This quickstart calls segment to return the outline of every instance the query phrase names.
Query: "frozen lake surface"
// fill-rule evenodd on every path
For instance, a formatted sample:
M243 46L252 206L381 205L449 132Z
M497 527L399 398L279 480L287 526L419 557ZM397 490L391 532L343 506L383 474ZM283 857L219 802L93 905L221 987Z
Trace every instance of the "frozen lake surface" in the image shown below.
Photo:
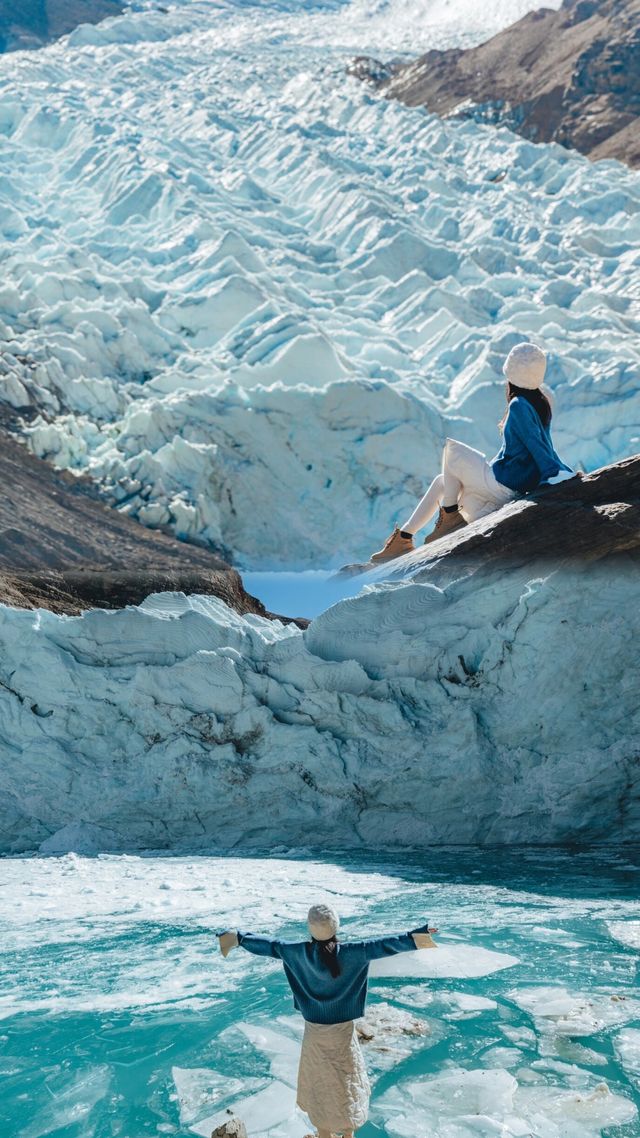
M310 570L297 572L246 572L242 574L245 588L263 602L269 611L284 616L313 618L326 610L329 606L346 597L356 595L362 586L361 576L339 581L335 579L335 570Z
M427 855L357 859L337 855L322 861L284 851L268 858L120 856L7 859L0 864L0 1032L3 1085L0 1132L19 1138L140 1138L147 1135L208 1135L228 1106L246 1119L251 1135L302 1138L309 1128L293 1105L300 1028L280 966L237 951L224 963L216 949L214 930L232 925L293 938L303 934L303 919L310 901L328 898L343 915L343 937L410 928L427 918L441 928L439 950L396 959L394 968L372 980L369 1013L378 1033L365 1049L374 1087L371 1119L360 1138L440 1135L444 1138L538 1135L542 1138L584 1138L601 1133L630 1137L640 1134L636 1112L640 1082L640 991L637 987L638 855L433 851Z

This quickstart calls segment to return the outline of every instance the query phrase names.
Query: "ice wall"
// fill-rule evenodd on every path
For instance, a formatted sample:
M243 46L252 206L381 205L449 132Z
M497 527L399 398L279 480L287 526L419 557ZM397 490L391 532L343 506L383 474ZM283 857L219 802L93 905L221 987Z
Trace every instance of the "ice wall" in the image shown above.
M42 412L28 430L34 451L72 469L91 471L113 502L149 525L170 524L178 534L225 546L243 566L326 565L367 555L434 473L443 437L452 433L490 453L498 448L502 358L517 340L534 336L550 353L549 379L557 398L558 445L572 463L592 467L637 451L640 432L638 273L640 181L617 163L592 164L557 147L541 147L473 123L455 124L385 101L343 74L348 52L379 49L384 21L386 51L401 49L412 30L413 50L479 32L468 4L432 5L423 25L410 1L384 5L342 5L176 3L168 13L147 6L95 28L79 28L67 41L38 53L2 59L0 69L2 176L0 187L0 399ZM485 33L521 13L524 4L499 2L481 10Z
M0 627L0 734L4 755L0 781L1 849L59 851L75 844L84 848L286 846L331 847L425 846L434 843L636 842L640 836L640 802L637 791L640 714L637 697L638 633L633 577L605 565L582 572L567 570L529 579L525 573L458 580L445 589L414 582L369 587L357 598L340 602L314 621L306 633L252 616L242 618L214 599L159 594L138 608L67 618L3 609Z

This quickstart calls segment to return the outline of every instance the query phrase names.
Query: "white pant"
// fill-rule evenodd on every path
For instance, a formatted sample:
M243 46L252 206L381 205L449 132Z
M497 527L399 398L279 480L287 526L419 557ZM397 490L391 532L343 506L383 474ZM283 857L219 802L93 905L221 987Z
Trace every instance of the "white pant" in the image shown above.
M497 481L489 464L482 453L456 440L447 438L443 452L442 472L433 481L406 524L400 527L404 531L414 533L427 524L440 506L458 505L461 514L468 523L493 512L519 495Z

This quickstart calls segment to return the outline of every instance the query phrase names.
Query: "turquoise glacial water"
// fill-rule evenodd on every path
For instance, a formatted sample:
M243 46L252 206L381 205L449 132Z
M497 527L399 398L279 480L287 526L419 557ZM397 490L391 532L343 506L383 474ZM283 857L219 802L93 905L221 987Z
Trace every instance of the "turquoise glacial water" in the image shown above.
M365 1049L374 1084L371 1120L360 1132L362 1138L414 1135L579 1138L600 1133L640 1136L640 991L637 980L640 915L638 854L448 851L396 858L314 857L288 853L267 857L119 856L8 859L0 863L0 1067L2 1074L0 1134L9 1138L141 1138L148 1135L210 1133L210 1120L228 1107L250 1117L250 1132L277 1138L300 1138L309 1130L302 1117L287 1113L300 1033L280 966L236 951L223 963L213 933L218 928L239 926L291 937L304 934L303 916L312 901L327 898L342 912L344 937L413 927L426 917L441 929L439 950L422 954L429 976L394 975L372 979L369 1005L374 1020L381 1003L418 1019L422 1035L380 1034Z

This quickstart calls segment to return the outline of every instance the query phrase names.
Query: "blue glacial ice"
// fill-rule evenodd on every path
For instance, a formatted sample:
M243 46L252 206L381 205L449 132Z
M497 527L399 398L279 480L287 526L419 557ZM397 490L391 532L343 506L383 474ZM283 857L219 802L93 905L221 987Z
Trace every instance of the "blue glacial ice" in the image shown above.
M614 574L607 564L532 575L530 569L455 580L444 589L416 580L367 585L358 596L337 602L305 630L255 616L239 616L215 598L166 594L151 596L141 606L113 612L95 610L78 617L0 608L0 734L4 751L0 777L0 848L6 852L167 848L263 848L275 844L323 849L470 843L638 842L640 831L636 757L640 743L639 668L636 617L637 568L620 563Z
M0 311L0 389L4 400L37 413L27 430L31 447L60 465L92 474L113 502L149 526L168 525L179 535L225 547L245 568L319 568L367 555L434 473L444 435L452 433L490 453L496 450L503 356L518 339L534 336L550 353L549 379L558 403L558 446L572 463L590 468L638 450L640 426L638 271L640 185L638 174L614 162L599 163L472 123L449 123L382 99L343 74L353 50L393 53L480 39L531 7L525 0L372 3L204 3L182 0L165 12L145 2L120 19L78 29L66 40L42 52L1 60Z

